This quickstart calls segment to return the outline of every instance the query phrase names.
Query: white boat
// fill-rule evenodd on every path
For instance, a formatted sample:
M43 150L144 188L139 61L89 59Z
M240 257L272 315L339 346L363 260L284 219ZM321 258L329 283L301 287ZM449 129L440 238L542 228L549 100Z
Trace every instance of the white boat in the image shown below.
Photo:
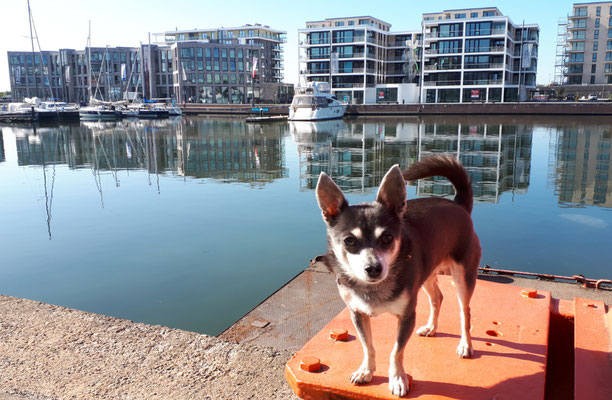
M296 93L289 109L289 115L288 119L294 121L305 121L324 120L342 118L346 110L347 105L339 101L331 92L329 83L325 82L308 82L307 87L300 87L296 88Z
M105 102L94 98L90 98L90 105L79 109L79 115L81 120L114 120L122 118L122 114L120 110L113 104L109 102Z
M79 119L79 108L75 105L70 104L65 102L45 101L41 101L36 108L36 111L45 112L57 112L61 121Z

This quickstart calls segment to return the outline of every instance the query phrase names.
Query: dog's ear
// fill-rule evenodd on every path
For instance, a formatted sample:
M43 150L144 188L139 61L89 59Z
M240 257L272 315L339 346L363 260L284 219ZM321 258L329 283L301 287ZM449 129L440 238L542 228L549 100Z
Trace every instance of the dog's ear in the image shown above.
M348 204L340 189L325 172L321 172L316 188L316 196L319 207L322 211L323 219L327 222L332 221Z
M398 165L396 164L387 172L382 181L377 196L376 201L380 203L390 210L394 212L399 216L400 216L404 213L406 200L406 194L405 181L402 175L402 173Z

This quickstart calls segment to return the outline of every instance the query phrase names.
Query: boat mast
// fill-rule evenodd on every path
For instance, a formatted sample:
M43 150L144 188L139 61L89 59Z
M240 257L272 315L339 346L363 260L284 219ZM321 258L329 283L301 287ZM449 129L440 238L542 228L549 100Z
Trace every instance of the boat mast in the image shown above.
M32 19L30 6L30 2L31 1L27 0L28 9L29 23L30 32L32 60L33 64L35 88L35 96L38 96L38 83L37 78L38 76L36 66L35 54L33 38L32 23ZM28 96L31 98L29 88L29 84L28 87Z
M89 28L87 44L87 60L88 82L88 93L89 97L88 102L92 101L91 100L92 95L91 76L91 42L90 38L91 34L91 22L89 19Z

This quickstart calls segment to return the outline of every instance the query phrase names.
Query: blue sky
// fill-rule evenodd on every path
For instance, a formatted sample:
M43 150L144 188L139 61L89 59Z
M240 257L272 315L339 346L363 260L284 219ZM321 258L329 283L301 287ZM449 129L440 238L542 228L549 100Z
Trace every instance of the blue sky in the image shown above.
M306 21L336 17L369 15L391 23L393 31L420 29L421 15L426 12L436 12L449 9L496 6L516 24L527 23L538 23L541 30L537 83L547 83L553 80L558 19L571 12L573 2L565 0L521 0L498 2L493 0L447 1L346 1L342 0L330 1L310 0L306 2L261 1L143 0L106 0L102 1L66 0L30 0L32 10L41 46L45 50L56 50L60 48L84 49L87 40L88 20L92 23L92 45L97 46L137 46L140 41L147 42L149 32L160 32L176 29L212 28L222 26L231 27L259 23L287 32L287 42L285 48L285 81L297 83L297 29L304 28ZM30 50L30 44L26 0L0 0L2 19L0 26L0 91L10 90L6 52L12 50Z

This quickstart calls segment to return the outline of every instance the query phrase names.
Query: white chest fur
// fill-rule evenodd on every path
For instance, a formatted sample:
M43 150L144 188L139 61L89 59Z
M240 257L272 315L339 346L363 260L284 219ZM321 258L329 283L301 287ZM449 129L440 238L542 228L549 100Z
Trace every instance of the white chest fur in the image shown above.
M403 315L405 309L408 303L408 295L406 291L392 301L371 303L373 302L368 302L357 292L350 288L339 284L338 287L339 292L347 307L352 310L363 313L370 316L376 316L382 313L387 312L398 316Z

